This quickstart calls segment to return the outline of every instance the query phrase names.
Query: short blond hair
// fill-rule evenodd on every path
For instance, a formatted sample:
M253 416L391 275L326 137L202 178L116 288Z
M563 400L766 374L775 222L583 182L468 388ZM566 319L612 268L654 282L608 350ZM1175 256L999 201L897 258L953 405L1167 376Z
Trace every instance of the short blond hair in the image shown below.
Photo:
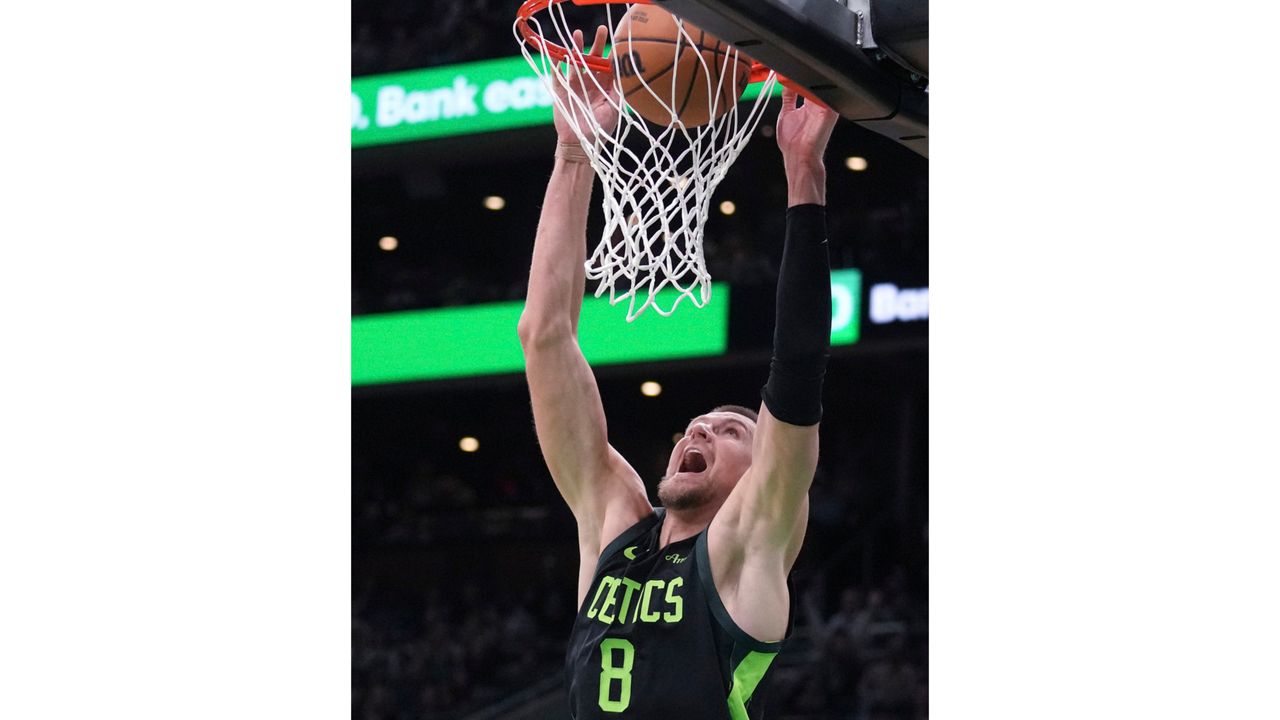
M741 415L751 419L753 423L758 422L758 413L755 411L743 406L729 404L731 405L722 405L713 409L712 412L728 412Z

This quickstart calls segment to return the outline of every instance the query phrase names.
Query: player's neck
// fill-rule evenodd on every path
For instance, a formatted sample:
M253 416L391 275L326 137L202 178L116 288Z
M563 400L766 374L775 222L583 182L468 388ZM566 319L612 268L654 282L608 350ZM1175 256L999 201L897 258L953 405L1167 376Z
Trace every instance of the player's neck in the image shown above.
M703 507L699 508L677 511L667 507L659 539L659 548L674 543L696 535L707 527L713 518L719 507Z

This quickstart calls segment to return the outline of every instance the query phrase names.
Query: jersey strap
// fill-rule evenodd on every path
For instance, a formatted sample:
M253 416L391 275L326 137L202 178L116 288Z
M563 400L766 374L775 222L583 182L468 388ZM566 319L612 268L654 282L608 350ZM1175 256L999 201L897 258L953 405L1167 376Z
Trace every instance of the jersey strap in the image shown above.
M732 678L727 703L731 720L750 720L746 708L755 690L785 641L767 642L759 641L740 628L729 615L715 586L707 546L707 529L697 537L695 550L699 572L699 580L712 614L726 633L734 642L730 663Z
M605 547L598 559L594 575L598 576L601 564L608 558L619 552L628 545L643 536L662 520L666 508L654 508L654 513L640 520L623 532Z

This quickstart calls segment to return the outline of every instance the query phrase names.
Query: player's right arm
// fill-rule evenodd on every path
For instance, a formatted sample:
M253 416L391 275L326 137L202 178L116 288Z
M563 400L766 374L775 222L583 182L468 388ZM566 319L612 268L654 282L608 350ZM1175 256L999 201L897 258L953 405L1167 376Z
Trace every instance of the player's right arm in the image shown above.
M534 245L526 303L518 325L539 445L554 481L577 521L583 559L593 558L618 534L652 511L639 475L608 443L606 422L597 384L577 341L577 324L585 286L586 223L595 174L570 127L557 108L555 120L560 142L552 175L548 183ZM603 98L597 97L593 109L602 126L609 128L617 121L617 113ZM591 53L600 54L608 33L601 27ZM581 48L581 33L575 33L575 40Z

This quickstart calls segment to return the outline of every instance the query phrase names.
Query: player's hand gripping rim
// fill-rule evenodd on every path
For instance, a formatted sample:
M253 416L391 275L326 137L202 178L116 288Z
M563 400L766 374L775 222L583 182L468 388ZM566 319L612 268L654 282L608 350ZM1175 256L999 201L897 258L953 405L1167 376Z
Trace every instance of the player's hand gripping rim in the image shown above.
M783 86L782 105L777 121L776 135L778 144L784 158L784 164L789 167L798 167L820 165L834 127L839 117L838 113L823 104L806 99L803 105L798 104L800 96L796 90Z
M580 138L575 126L588 138L594 138L599 132L612 133L617 127L620 111L619 95L613 73L590 69L581 58L586 57L601 58L608 39L608 28L602 24L597 29L590 52L584 54L584 37L581 29L573 32L574 50L562 66L555 71L560 74L553 86L559 101L554 108L554 120L560 144L577 144ZM570 117L565 117L561 107L569 108Z

